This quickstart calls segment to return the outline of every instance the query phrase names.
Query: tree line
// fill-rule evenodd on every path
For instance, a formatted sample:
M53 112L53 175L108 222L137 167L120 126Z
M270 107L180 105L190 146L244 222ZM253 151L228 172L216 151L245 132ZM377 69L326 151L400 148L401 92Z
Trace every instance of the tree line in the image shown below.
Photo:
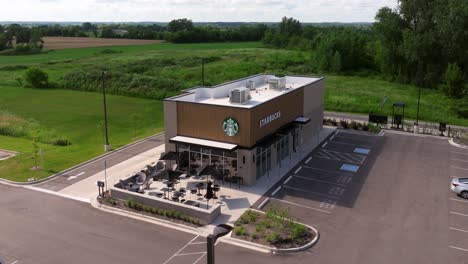
M430 88L440 88L449 96L456 98L468 96L468 88L466 82L468 67L468 1L458 0L428 0L424 1L400 0L397 9L381 8L376 15L375 22L371 27L328 27L304 26L297 20L285 17L277 27L268 29L263 39L265 45L280 48L297 49L311 52L312 57L311 63L316 71L341 72L349 72L363 74L379 74L390 80Z

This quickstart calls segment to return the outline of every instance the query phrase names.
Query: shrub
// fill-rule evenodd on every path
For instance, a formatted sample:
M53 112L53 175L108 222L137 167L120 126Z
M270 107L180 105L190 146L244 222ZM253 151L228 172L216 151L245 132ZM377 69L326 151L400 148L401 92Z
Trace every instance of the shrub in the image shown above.
M349 128L348 127L348 122L345 120L340 120L340 125L345 129Z
M68 146L72 144L70 140L62 138L58 139L56 139L51 141L50 144L58 146Z
M303 237L306 233L307 230L306 230L305 226L300 224L294 223L293 225L292 223L292 227L291 238L294 240Z
M122 51L115 50L111 49L106 49L99 51L94 54L109 54L122 53Z
M280 236L278 232L274 232L270 233L270 234L266 236L265 240L269 243L271 244L275 244L279 242L280 238Z
M126 206L130 208L134 208L135 203L133 199L128 199L126 202Z
M36 88L45 88L47 87L49 83L48 78L48 74L45 72L37 68L31 68L27 70L26 70L24 74L24 78L27 87Z
M259 236L255 233L252 233L251 236L252 239L257 239L258 237Z
M233 228L235 229L233 230L235 235L239 236L246 235L247 233L246 229L244 228L246 227L241 226L237 226Z
M369 129L369 125L368 124L364 124L362 127L363 132L364 131L368 131Z
M240 222L244 224L255 223L258 217L258 213L255 212L251 210L247 210L241 217L239 220L240 220Z
M357 130L359 127L357 122L353 121L352 121L350 125L352 129Z

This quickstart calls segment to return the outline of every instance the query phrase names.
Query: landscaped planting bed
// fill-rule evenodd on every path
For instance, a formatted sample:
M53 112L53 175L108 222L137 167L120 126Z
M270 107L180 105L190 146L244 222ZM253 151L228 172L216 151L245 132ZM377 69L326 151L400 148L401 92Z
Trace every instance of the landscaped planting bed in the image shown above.
M142 205L130 199L128 201L124 201L116 199L109 197L98 197L98 202L101 204L112 207L129 211L136 212L149 216L171 221L177 223L183 224L191 226L198 227L203 225L200 220L189 216L182 213L176 210L167 210L148 206Z
M294 248L303 246L312 241L316 235L314 231L308 227L295 221L289 214L288 210L271 207L266 213L250 210L246 211L236 222L232 234L233 237L246 240L248 241L278 248Z

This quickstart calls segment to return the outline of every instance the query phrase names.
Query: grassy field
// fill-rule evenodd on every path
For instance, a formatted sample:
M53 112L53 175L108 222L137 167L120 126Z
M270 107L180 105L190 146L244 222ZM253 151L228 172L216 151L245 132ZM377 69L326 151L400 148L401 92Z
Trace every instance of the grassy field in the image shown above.
M298 51L278 50L263 48L260 43L172 44L165 43L139 46L103 47L59 50L37 55L0 57L0 112L5 111L26 120L32 119L44 129L48 128L73 142L70 146L55 146L48 144L39 144L45 151L44 170L35 172L29 169L35 164L32 155L32 142L30 138L0 136L0 148L19 151L20 155L5 161L0 161L0 177L14 180L23 181L31 177L42 178L103 153L102 112L101 106L102 100L100 93L84 91L99 91L98 80L92 80L83 87L72 81L69 88L79 90L48 89L42 90L22 88L18 81L27 67L39 67L48 73L52 82L60 86L64 81L64 76L80 71L99 73L103 68L124 79L114 79L114 83L109 82L109 91L119 95L150 96L157 98L163 95L171 95L181 89L192 87L200 84L200 68L199 61L201 57L208 57L212 60L206 64L206 84L216 84L253 74L265 72L284 74L313 75L326 76L326 109L335 111L365 113L376 108L385 95L390 98L382 111L391 114L391 102L405 102L407 118L416 118L417 87L409 85L403 85L370 78L343 76L315 73L309 55ZM110 142L114 148L140 138L163 130L162 101L114 95L109 97ZM420 115L422 119L430 121L446 121L452 124L468 126L468 120L457 117L453 106L455 101L447 98L439 91L423 89L421 98L422 102ZM146 85L150 82L163 83L163 88ZM165 87L166 83L172 85L170 89ZM111 49L114 53L102 52Z
M5 109L15 114L36 120L43 126L47 128L52 128L71 140L72 146L55 146L48 144L38 144L45 151L44 160L44 171L34 171L30 170L34 165L32 139L0 136L0 148L5 149L19 151L19 156L0 162L0 177L18 181L24 181L31 177L42 178L89 159L103 153L104 138L102 122L102 98L100 94L62 90L37 90L15 87L1 86L0 91L0 109ZM163 121L162 102L153 100L109 95L108 100L109 132L110 142L113 148L121 146L142 137L162 131Z

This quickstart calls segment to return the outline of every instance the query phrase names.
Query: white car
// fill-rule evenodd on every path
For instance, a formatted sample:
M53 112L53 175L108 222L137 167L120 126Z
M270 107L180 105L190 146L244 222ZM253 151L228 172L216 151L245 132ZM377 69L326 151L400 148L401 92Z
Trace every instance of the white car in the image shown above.
M452 191L456 193L465 199L468 199L468 178L453 178L450 186Z

